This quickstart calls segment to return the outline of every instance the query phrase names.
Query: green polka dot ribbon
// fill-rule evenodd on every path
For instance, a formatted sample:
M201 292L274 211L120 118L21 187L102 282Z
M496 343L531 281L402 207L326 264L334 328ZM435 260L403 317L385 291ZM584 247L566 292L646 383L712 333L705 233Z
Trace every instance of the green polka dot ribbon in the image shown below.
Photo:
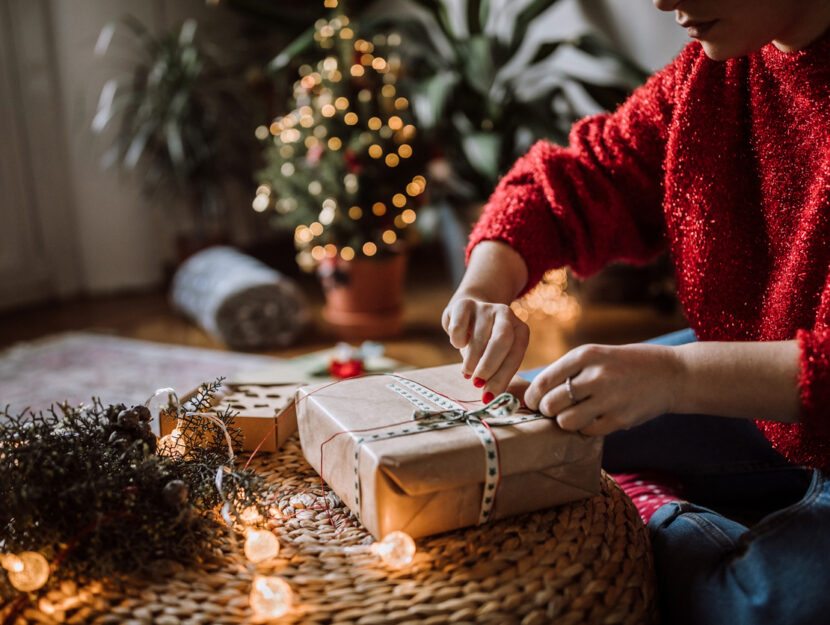
M484 448L486 463L482 500L478 524L483 524L490 519L500 478L499 449L488 426L505 426L547 418L539 414L513 416L519 406L519 399L508 393L503 393L482 407L472 410L409 379L393 374L397 382L386 387L399 394L415 406L412 416L413 423L391 428L384 432L378 432L358 438L355 443L354 460L356 515L360 520L361 494L361 484L359 470L359 454L363 444L396 437L412 435L425 431L443 429L465 425L471 427L478 436Z

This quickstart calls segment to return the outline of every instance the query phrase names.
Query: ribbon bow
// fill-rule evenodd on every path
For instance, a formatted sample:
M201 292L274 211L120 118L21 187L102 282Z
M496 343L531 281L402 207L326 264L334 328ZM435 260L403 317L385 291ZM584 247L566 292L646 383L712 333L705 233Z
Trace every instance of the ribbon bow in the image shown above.
M489 426L505 426L545 418L538 414L523 415L510 418L520 405L516 397L508 393L503 393L482 407L471 410L402 376L394 375L398 383L386 385L392 390L400 394L416 406L411 419L417 423L413 426L406 425L357 439L355 445L355 483L356 517L360 518L360 495L359 454L362 443L409 435L430 430L443 429L465 425L473 428L485 450L486 467L482 500L478 524L486 523L491 515L500 478L499 450ZM424 400L429 400L441 408L436 410ZM485 421L487 417L494 417L498 421Z

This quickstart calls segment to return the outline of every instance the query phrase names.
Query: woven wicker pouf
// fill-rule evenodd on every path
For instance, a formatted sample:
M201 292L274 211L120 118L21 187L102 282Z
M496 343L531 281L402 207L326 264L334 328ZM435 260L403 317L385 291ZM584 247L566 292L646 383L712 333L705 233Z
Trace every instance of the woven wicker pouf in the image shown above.
M279 574L291 584L295 595L295 609L274 623L403 624L483 623L576 625L585 623L647 625L656 619L655 580L647 535L635 507L611 478L603 473L601 494L586 500L481 526L416 540L418 551L412 564L397 570L388 569L365 547L373 540L332 492L326 495L337 528L322 507L319 477L304 460L295 435L279 453L259 455L254 464L277 487L277 502L284 517L270 522L282 545L280 555L259 572ZM30 606L17 622L66 622L133 625L232 624L252 622L248 599L252 575L227 542L218 561L201 569L174 566L155 579L117 585L95 584L80 589L65 583L49 601L60 607L60 592L77 599L61 612L49 614Z

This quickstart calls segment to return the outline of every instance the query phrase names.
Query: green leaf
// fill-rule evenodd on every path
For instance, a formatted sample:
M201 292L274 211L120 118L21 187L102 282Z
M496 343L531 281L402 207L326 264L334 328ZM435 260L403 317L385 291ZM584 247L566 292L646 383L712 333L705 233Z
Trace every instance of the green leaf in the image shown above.
M167 148L171 161L175 167L181 169L186 165L186 159L184 147L180 130L177 124L173 123L167 123L164 127Z
M458 82L459 78L456 73L449 71L442 71L423 82L419 92L413 95L413 108L420 124L426 129L436 126L444 114L449 94Z
M299 54L305 51L313 45L314 39L315 28L312 26L303 33L267 64L266 70L273 73L277 73L286 67Z
M529 66L546 60L562 45L563 41L556 41L552 42L546 42L540 45L527 65Z
M499 155L501 147L501 137L494 133L476 132L462 137L462 146L465 156L472 167L478 172L494 182L497 180L499 172Z
M468 82L480 93L485 96L489 93L492 84L494 79L494 70L492 56L490 52L490 39L485 35L477 35L470 38L468 43L464 69Z
M489 0L467 0L467 24L470 35L477 35L483 32L489 17L490 4Z
M530 24L534 22L538 17L554 4L558 0L532 0L516 17L510 45L511 53L515 53L525 40Z

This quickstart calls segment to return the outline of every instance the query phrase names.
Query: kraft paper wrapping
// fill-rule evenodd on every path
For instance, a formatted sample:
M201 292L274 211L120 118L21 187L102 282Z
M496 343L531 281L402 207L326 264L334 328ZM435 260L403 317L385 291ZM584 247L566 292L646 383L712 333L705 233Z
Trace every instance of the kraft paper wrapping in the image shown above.
M356 504L354 451L357 440L367 435L359 430L387 427L410 419L416 406L387 386L396 383L394 376L384 375L344 381L315 392L315 386L298 389L296 409L303 455L350 509L358 513L366 529L378 540L393 530L401 530L416 538L476 524L480 514L486 463L484 447L472 427L466 425L367 442L360 445L359 468L361 493L359 509ZM497 519L544 508L595 495L599 490L602 439L563 431L553 419L539 419L515 425L492 427L499 449L501 478L491 519ZM460 372L460 364L405 372L400 375L464 403L471 410L484 405L479 401L467 401L481 394Z

